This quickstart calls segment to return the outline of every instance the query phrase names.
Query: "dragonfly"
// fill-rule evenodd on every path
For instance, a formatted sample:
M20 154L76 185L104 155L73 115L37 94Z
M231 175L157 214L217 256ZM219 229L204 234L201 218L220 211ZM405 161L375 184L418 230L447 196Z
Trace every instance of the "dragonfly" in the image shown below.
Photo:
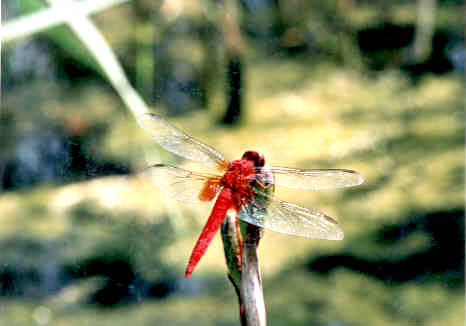
M278 199L273 195L275 185L298 189L321 190L355 186L364 182L362 175L355 171L344 169L301 169L266 165L264 156L257 151L247 150L239 160L228 161L218 151L185 133L157 114L147 113L137 117L138 124L147 134L166 150L193 162L200 163L210 168L212 172L206 173L196 172L165 164L156 164L146 169L144 173L153 184L169 196L181 202L192 203L215 201L209 217L192 251L184 276L189 277L204 254L221 225L227 213L232 210L239 219L264 229L287 234L318 239L343 240L344 232L340 224L333 218L316 210L307 208Z

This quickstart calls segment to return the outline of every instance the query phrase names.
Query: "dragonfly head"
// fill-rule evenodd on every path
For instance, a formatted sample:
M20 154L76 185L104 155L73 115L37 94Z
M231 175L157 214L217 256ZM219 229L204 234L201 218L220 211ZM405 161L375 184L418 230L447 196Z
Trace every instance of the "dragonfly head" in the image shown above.
M260 153L256 151L247 151L243 154L242 159L244 160L248 160L253 162L255 167L262 167L265 165L265 161L264 156Z

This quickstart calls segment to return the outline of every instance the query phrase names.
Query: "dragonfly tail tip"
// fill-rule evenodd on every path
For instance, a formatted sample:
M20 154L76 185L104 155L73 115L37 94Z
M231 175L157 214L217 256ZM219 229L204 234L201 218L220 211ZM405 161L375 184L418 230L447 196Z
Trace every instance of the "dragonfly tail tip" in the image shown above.
M193 270L188 267L185 272L184 277L185 278L189 278Z

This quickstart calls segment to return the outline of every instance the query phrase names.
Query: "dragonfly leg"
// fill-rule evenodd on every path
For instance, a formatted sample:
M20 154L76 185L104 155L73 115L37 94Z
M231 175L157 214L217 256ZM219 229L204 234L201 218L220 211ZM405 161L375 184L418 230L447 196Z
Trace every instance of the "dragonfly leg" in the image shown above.
M236 260L238 270L241 271L242 257L243 246L242 237L239 224L240 222L238 218L236 217L235 219L236 233L239 250L239 255Z
M264 209L268 206L260 204L254 199L252 199L252 203L255 204L253 205L260 209Z
M256 180L255 179L256 184L261 188L264 190L270 188L272 186L274 185L272 183L265 185L260 181Z

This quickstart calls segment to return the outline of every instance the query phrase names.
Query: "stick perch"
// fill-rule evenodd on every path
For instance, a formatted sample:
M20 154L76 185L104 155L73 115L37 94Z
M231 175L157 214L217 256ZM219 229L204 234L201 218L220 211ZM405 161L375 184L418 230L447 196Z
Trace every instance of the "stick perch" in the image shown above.
M226 216L222 226L222 236L228 269L228 276L235 289L239 303L241 326L266 326L266 321L265 306L264 302L262 284L258 259L257 250L258 245L261 235L261 229L245 222L238 222L235 214L231 213Z

